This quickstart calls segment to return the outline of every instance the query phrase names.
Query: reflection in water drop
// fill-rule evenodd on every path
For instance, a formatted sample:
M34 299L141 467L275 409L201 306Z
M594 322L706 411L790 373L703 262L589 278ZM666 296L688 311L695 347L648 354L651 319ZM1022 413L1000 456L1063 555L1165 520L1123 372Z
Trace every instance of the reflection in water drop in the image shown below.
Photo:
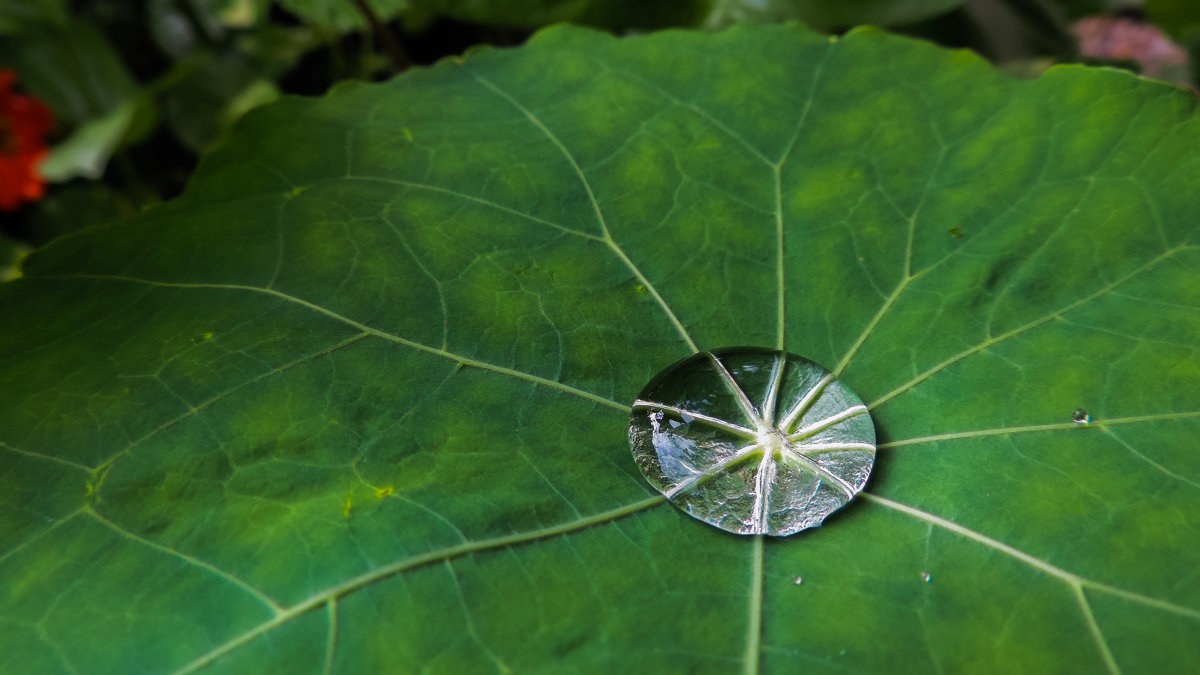
M732 533L786 536L820 524L864 488L875 460L875 430L863 402L821 366L794 354L761 348L728 348L696 354L675 364L658 374L635 399L628 432L635 461L650 483L690 516Z
M919 577L926 583L930 583L932 580L932 575L926 572L922 572Z
M802 577L798 576L796 576L793 581L794 585L800 585L804 582L803 581Z
M1081 408L1075 409L1072 414L1072 420L1077 424L1088 424L1091 420L1091 415L1087 410Z

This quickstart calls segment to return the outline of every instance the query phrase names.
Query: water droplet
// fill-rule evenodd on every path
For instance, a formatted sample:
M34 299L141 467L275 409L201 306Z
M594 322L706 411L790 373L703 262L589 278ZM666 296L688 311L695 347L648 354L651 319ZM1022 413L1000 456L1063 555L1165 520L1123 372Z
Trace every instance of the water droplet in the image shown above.
M1071 420L1077 424L1088 424L1091 420L1091 414L1085 409L1080 408L1073 411Z
M689 515L721 529L735 533L786 536L817 525L864 488L875 461L875 433L871 418L861 400L824 368L800 356L776 350L744 347L701 352L674 364L657 375L639 394L630 417L629 436L634 459L650 483Z
M949 235L957 239L963 239L965 235L963 231L960 227L955 226L950 228L947 232Z
M926 572L921 572L920 577L925 583L931 583L932 579L932 575Z
M800 585L804 582L803 581L802 577L798 576L796 576L793 581L794 585Z

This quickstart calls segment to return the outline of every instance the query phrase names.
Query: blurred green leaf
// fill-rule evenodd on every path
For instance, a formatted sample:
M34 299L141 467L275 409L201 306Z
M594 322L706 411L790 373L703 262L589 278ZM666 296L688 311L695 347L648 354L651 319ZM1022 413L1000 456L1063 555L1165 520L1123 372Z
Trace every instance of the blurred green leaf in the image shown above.
M107 114L80 125L69 137L53 146L48 156L40 165L40 173L50 182L63 182L78 177L97 179L102 177L109 160L133 126L138 105L135 100L131 99L119 105Z
M12 35L46 26L62 28L69 22L64 0L0 0L0 35Z
M1200 35L1200 1L1194 0L1146 0L1145 7L1146 17L1174 38L1182 43L1196 40Z
M815 28L828 30L864 24L893 25L909 23L930 17L962 4L962 0L803 0L411 0L413 6L428 12L479 23L532 29L561 21L613 29L636 29L645 30L677 26L700 26L718 28L737 23L765 23L800 20Z
M716 27L743 22L773 22L798 19L810 26L822 30L842 29L860 25L891 26L909 24L935 16L963 4L963 0L715 0L706 25Z
M163 107L169 127L185 146L199 153L206 151L219 141L227 128L243 114L257 105L274 100L279 94L275 80L295 64L306 51L316 44L316 37L308 29L288 29L271 26L259 26L240 34L220 51L210 49L198 50L176 64L172 71L163 77L155 88L163 93Z
M561 22L567 22L610 29L634 29L645 30L681 26L694 26L703 22L711 10L712 0L432 0L410 0L413 6L430 14L446 16L459 20L491 25L530 29Z
M367 25L350 0L274 0L281 7L292 13L307 23L329 30L344 32L355 30L363 30ZM384 21L391 21L410 7L408 0L368 0L369 4L379 18ZM272 0L256 0L260 14L265 12Z
M1067 18L1072 19L1137 7L1142 4L1141 0L1039 0L1056 6Z
M0 232L0 282L11 280L20 277L19 262L33 249L28 243L11 238Z
M87 227L116 221L131 217L142 208L128 194L118 191L103 181L75 181L68 184L56 186L47 192L42 200L30 208L25 237L33 246L40 247L59 237Z
M214 12L215 1L205 0L149 0L146 6L146 19L154 41L163 52L177 59L182 58L199 48L206 48L214 45L222 33L224 24Z
M12 67L20 75L22 84L28 91L51 107L60 123L70 127L107 114L137 94L140 87L122 62L119 55L102 32L86 22L71 20L64 28L42 27L0 40L0 66Z

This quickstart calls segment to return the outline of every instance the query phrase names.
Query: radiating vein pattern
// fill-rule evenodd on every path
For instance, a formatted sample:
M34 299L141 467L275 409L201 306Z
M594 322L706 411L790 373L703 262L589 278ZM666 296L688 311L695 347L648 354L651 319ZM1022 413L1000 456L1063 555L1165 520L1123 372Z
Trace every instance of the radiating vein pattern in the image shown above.
M1200 610L1199 431L1200 126L1190 94L1113 71L1062 67L1031 81L1011 81L977 58L867 29L830 39L791 25L618 38L567 26L540 32L521 48L484 50L382 83L337 88L325 97L283 100L243 118L177 201L52 242L22 263L23 277L0 288L0 624L0 672L606 672L776 673L797 670L876 672L1171 672L1200 661ZM857 505L832 523L788 540L771 537L817 524L851 498ZM763 348L703 351L720 344L757 344ZM784 351L810 354L826 371Z
M874 430L869 415L859 399L818 364L785 351L759 348L726 348L696 354L665 369L647 385L632 405L629 435L634 458L649 482L689 515L722 529L739 534L785 536L817 525L863 490L875 459Z

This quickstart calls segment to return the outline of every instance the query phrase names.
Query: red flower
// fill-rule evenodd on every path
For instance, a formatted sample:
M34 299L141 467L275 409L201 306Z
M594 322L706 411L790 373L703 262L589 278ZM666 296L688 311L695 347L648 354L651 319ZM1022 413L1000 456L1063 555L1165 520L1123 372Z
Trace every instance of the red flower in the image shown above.
M53 126L53 116L48 107L38 100L26 95L14 93L10 90L18 78L12 70L0 69L0 210L14 210L23 202L40 200L46 183L36 171L37 163L48 153L44 139Z

